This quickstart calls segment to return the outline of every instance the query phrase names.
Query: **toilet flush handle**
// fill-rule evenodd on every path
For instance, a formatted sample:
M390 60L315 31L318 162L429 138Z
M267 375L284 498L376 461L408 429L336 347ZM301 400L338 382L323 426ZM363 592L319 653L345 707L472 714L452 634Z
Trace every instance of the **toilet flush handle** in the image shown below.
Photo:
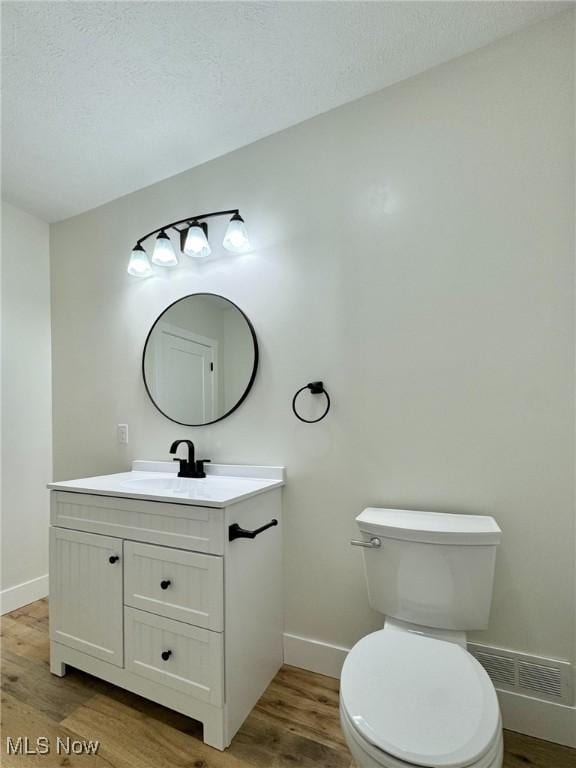
M377 537L371 537L369 541L352 539L350 542L351 545L356 546L368 548L377 548L381 547L381 540Z

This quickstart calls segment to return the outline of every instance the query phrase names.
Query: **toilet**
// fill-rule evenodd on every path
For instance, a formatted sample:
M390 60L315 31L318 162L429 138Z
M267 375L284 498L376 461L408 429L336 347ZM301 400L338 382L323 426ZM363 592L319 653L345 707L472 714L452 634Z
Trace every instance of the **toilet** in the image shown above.
M466 650L466 631L487 628L492 595L496 550L502 533L493 517L368 507L356 519L362 536L351 544L362 548L369 600L372 607L385 615L384 628L361 639L348 654L341 674L340 717L344 735L358 768L501 768L503 757L502 725L496 692L482 665Z

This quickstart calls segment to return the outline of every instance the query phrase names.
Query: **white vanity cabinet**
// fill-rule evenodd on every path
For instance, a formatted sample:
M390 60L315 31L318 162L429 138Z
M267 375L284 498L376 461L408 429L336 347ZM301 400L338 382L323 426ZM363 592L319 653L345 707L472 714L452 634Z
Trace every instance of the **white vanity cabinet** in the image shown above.
M62 677L68 664L204 722L204 741L220 750L226 747L282 664L283 607L282 596L281 481L265 483L265 489L254 491L254 483L242 494L219 493L213 492L211 482L202 486L209 499L198 499L193 486L187 497L162 491L158 499L128 497L124 481L122 495L111 495L117 484L110 482L110 495L106 495L97 483L105 478L52 484L50 546L50 614L51 672ZM230 525L252 531L274 521L278 522L253 538L229 539ZM145 480L143 471L123 474ZM178 480L171 474L173 484L178 488Z

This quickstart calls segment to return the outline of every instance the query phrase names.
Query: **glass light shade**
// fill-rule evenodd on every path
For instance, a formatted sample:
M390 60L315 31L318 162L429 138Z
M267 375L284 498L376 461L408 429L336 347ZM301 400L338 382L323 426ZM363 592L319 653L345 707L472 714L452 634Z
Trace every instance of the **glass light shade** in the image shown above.
M223 246L229 251L235 253L243 253L249 250L250 246L246 227L243 218L238 214L234 214L229 223L223 242Z
M211 248L207 239L206 234L203 228L199 223L195 222L189 227L187 234L184 247L184 253L191 257L207 257L211 252Z
M153 271L145 250L140 244L137 244L132 251L127 269L127 272L131 275L137 277L148 277L152 275Z
M163 231L157 236L152 257L152 262L158 266L167 267L173 267L177 265L178 261L171 241L168 235Z

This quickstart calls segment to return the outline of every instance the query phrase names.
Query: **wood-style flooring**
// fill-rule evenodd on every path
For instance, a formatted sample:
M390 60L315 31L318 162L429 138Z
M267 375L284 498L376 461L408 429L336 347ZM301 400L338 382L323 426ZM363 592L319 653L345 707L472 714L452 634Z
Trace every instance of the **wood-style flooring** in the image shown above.
M29 766L77 768L329 768L350 768L353 764L339 726L337 680L287 666L280 671L225 753L207 747L201 742L201 724L73 669L62 680L49 673L48 604L44 599L2 617L2 714L1 765L6 768L25 768ZM576 751L507 731L505 768L576 768ZM62 738L99 740L100 748L96 755L58 755L54 751L46 755L7 755L6 738L28 736L32 745L39 736L49 737L54 745L58 736Z

